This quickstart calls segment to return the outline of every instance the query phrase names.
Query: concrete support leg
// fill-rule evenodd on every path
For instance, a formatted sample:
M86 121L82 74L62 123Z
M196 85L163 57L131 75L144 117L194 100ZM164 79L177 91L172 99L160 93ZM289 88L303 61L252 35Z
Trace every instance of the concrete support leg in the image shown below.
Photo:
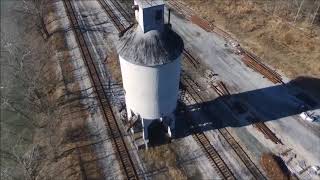
M132 116L132 112L130 107L126 106L127 116L127 117L129 121Z
M127 105L127 115L128 121L130 121L131 120L133 115L131 110ZM132 127L130 130L132 134L134 134L134 130ZM129 122L129 123L130 123L131 122Z
M169 125L167 128L167 132L170 138L172 138L172 133Z
M148 149L149 137L149 133L148 129L150 124L151 124L152 121L148 120L142 119L143 133L143 137L146 149Z
M168 127L168 134L171 138L175 137L175 118L174 114L172 114L168 117L170 118L170 123Z

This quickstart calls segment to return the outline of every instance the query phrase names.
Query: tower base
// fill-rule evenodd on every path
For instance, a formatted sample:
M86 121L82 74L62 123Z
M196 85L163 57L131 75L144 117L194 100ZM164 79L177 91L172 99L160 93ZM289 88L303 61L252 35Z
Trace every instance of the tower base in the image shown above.
M174 113L159 119L147 119L143 118L138 114L134 113L131 109L127 107L127 114L128 122L126 128L127 126L127 132L131 132L134 143L138 149L147 149L151 146L155 146L168 143L172 141L170 140L175 137L175 117Z
M166 136L163 136L162 138L166 138L166 137L170 139L174 137L175 133L175 120L174 115L171 115L169 116L155 120L143 119L142 117L141 123L142 121L143 138L145 145L145 147L147 150L150 144L150 143L155 144L159 143L157 142L150 142L151 139L149 138L152 138L152 140L159 138L157 137L150 137L151 135L156 136L160 136L160 139L163 132L162 130L166 130L165 131ZM160 140L160 142L164 141L166 140ZM159 125L155 125L156 122Z

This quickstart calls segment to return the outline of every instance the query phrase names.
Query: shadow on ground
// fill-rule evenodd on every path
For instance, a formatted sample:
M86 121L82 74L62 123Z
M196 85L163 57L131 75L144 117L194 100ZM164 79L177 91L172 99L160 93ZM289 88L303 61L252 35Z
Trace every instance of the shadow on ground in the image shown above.
M190 128L190 126L195 127L199 131L204 131L227 127L241 127L250 125L259 122L265 122L300 114L300 113L305 111L319 109L320 85L320 79L309 77L300 77L286 84L269 87L227 96L217 98L208 102L198 103L193 105L187 106L180 102L177 109L176 118L176 138L181 138L189 135L193 132ZM185 111L191 112L188 117L192 119L192 125L187 121Z

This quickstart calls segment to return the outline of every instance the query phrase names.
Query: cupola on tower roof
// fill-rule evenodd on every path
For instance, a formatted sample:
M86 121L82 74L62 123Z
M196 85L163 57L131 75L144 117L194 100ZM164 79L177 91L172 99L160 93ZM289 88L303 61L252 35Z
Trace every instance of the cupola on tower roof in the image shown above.
M135 11L135 16L138 23L142 29L143 32L145 33L151 30L154 30L163 31L164 25L164 4L163 0L134 0L134 4L138 7L138 11Z
M138 26L135 26L128 30L121 36L117 47L119 55L127 61L132 62L130 63L146 66L152 66L163 65L169 63L173 61L181 55L183 48L183 42L180 36L173 31L169 26L164 24L164 4L162 0L134 0L135 8L135 15L138 22Z

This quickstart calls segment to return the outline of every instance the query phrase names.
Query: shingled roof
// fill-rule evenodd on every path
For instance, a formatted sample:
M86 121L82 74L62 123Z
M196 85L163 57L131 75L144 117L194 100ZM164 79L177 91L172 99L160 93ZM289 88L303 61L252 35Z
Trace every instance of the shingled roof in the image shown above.
M171 62L178 58L181 54L183 50L184 46L183 40L180 37L180 36L173 31L167 26L165 26L164 31L161 32L156 30L151 30L144 34L139 26L135 26L130 29L120 38L117 48L119 55L126 60L132 63L145 66L154 66L166 64Z

